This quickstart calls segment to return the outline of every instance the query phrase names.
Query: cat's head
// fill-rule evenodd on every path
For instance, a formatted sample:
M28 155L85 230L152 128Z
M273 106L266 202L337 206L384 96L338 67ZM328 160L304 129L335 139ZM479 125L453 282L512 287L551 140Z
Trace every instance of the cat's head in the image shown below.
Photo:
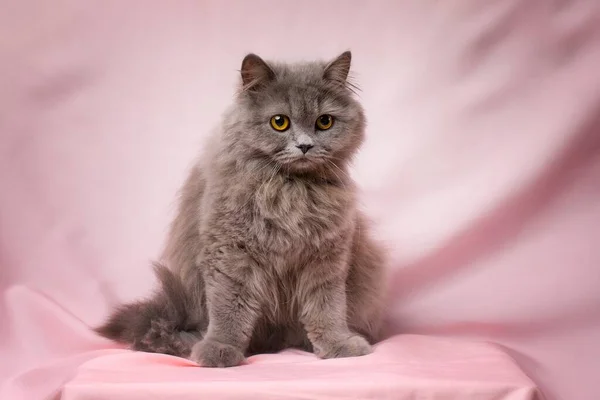
M353 97L353 86L348 80L352 54L348 50L330 62L317 62L290 64L268 63L255 54L249 54L243 60L241 68L242 86L236 102L235 111L234 134L237 147L251 157L261 157L291 172L305 172L334 168L350 159L356 152L362 143L364 136L365 119L362 107Z

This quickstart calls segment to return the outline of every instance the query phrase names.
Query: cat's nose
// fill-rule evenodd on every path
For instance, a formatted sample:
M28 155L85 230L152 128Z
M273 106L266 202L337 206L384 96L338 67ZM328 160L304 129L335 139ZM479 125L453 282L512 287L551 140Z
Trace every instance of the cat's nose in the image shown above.
M296 146L298 148L304 153L302 154L306 154L310 149L314 147L313 145L309 144L301 144Z

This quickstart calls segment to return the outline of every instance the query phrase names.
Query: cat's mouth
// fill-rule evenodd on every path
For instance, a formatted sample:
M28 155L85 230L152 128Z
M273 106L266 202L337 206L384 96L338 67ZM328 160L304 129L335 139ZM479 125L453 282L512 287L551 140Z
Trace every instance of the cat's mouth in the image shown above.
M304 165L311 164L314 162L307 157L300 157L293 161L293 163L300 165Z
M281 165L290 170L295 170L299 172L305 172L309 170L313 169L319 164L317 160L311 157L304 155L301 156L293 157L286 157L280 160L278 160Z

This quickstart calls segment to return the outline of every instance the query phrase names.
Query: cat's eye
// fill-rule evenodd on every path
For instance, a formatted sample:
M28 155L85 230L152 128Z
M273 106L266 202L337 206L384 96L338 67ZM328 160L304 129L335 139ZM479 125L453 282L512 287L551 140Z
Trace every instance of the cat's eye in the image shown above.
M326 114L319 116L316 121L316 125L317 129L322 130L326 130L330 129L333 125L334 120L333 116Z
M288 117L284 115L276 115L271 118L270 123L272 128L278 131L282 132L288 129L290 124L290 121Z

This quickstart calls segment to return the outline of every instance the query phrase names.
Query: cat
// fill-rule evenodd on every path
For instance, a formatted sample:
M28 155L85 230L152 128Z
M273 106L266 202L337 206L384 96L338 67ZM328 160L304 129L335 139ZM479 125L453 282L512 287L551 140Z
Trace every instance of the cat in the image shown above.
M348 78L352 55L348 50L329 62L318 61L289 64L265 61L255 54L247 54L241 65L241 84L233 105L225 114L220 128L212 138L183 185L177 214L171 226L161 263L155 263L155 271L161 285L153 297L119 307L97 331L107 338L130 345L132 349L186 357L204 367L230 367L242 364L246 356L294 347L313 352L320 358L366 356L380 336L384 285L384 252L370 235L366 217L357 207L357 189L347 169L364 140L366 123L363 108L354 96L354 87Z

